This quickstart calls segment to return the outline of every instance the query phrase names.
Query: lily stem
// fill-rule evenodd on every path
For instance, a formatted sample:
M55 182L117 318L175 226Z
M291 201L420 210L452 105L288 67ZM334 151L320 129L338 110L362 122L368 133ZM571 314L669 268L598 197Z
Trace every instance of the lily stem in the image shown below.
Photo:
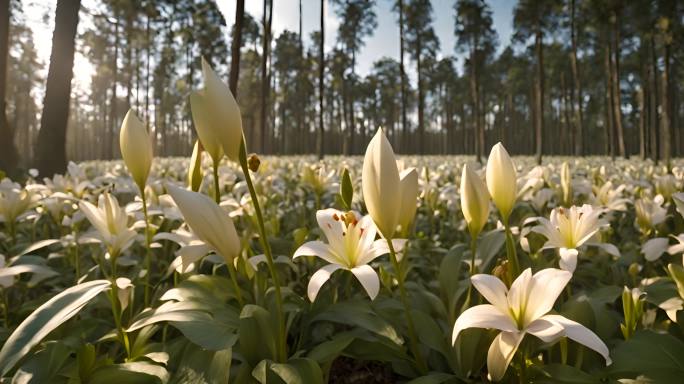
M396 252L392 243L391 239L387 239L388 247L389 248L391 261L396 272L401 301L405 309L406 317L408 328L411 349L419 369L423 375L428 373L428 369L423 357L419 350L418 339L416 335L414 322L411 312L411 307L408 301L408 296L404 284L404 276L403 269L397 258Z
M263 218L257 194L252 181L247 161L246 145L243 137L240 147L239 156L240 163L251 198L257 220L259 231L259 240L263 249L270 275L271 275L274 285L279 331L278 345L279 359L283 363L287 358L287 350L285 328L285 322L279 278L276 272L271 249L268 241Z
M143 212L145 221L145 242L146 246L145 263L145 269L146 269L144 285L144 304L146 308L150 303L150 286L151 264L151 247L150 230L150 226L145 191L141 189L141 195L143 208Z
M214 194L214 198L216 203L220 205L221 199L219 180L219 176L218 169L219 165L218 163L214 163L212 169L213 167L213 172Z
M469 271L471 279L475 272L475 266L477 247L477 235L471 237L470 246L471 256L470 271ZM467 295L462 308L461 313L465 311L470 305L472 295L472 291L473 285L471 281L468 287Z
M241 289L238 283L237 279L237 275L235 265L231 262L227 264L232 283L234 290L235 290L236 298L241 308L245 305Z
M506 218L504 223L505 227L506 250L507 254L508 264L509 262L508 268L509 278L512 283L520 273L520 269L517 255L516 250L515 242L510 227L508 218Z
M125 331L122 325L122 312L120 303L118 298L117 273L117 254L113 252L110 252L110 256L112 261L112 267L110 299L114 319L119 339L124 347L126 354L126 358L130 357L130 345L127 333Z

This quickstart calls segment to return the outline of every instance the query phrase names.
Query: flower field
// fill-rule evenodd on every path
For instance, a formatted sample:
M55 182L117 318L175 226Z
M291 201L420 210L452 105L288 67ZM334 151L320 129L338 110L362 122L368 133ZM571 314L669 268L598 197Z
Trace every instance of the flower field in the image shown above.
M532 158L510 157L502 144L495 145L483 166L470 157L396 157L382 130L377 130L363 157L263 157L248 155L241 131L238 109L230 96L218 111L210 101L225 98L225 85L205 71L206 89L192 96L193 112L201 110L197 124L200 142L191 158L153 158L144 125L130 112L120 132L123 161L71 163L67 174L41 179L30 176L20 184L5 177L0 184L0 277L2 312L0 375L13 383L449 383L497 381L546 383L679 382L684 372L684 265L684 192L684 163L674 161L671 169L636 159L610 161L605 158L549 158L539 167ZM212 127L214 121L228 121L228 129Z

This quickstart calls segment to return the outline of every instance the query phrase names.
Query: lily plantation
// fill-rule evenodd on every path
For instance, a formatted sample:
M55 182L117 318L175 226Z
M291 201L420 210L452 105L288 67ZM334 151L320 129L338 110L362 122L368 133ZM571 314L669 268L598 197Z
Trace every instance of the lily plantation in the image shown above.
M457 52L467 53L460 76L453 65L457 57L438 59L439 40L432 26L432 1L331 0L332 17L326 1L275 0L278 23L299 22L299 34L282 30L270 54L274 2L189 0L163 1L60 0L43 3L55 17L46 87L33 87L39 75L33 37L45 26L33 19L41 2L0 0L0 384L381 384L530 383L591 384L684 383L684 159L684 136L680 131L683 3L665 1L521 0L517 3L452 0ZM376 10L385 22L398 13L400 64L385 56L364 79L354 69L368 62L363 40L377 27ZM498 52L492 14L504 34L502 14L510 16L519 50ZM308 12L317 14L313 51L305 53L302 33ZM550 82L544 87L543 46L556 53ZM326 55L325 21L338 26L336 46ZM569 29L572 49L563 45L555 28ZM527 78L526 56L533 52L537 72ZM417 70L404 73L404 45ZM443 64L452 69L454 81L437 76ZM371 49L385 50L387 34L382 33ZM38 127L36 97L45 97ZM246 12L263 11L262 26ZM434 1L439 20L446 5ZM378 75L392 66L396 77Z

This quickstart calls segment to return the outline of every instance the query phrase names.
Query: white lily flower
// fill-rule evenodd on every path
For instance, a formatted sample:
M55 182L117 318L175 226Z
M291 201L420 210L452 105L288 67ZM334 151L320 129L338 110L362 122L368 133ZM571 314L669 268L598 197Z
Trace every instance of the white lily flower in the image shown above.
M23 188L17 183L12 182L9 178L4 178L0 183L0 222L13 223L33 205L36 196L29 189Z
M317 210L316 219L327 240L327 244L321 241L311 241L304 244L295 251L292 259L304 256L317 256L330 263L314 273L309 282L307 292L309 299L313 302L322 286L328 281L333 272L342 269L351 271L359 281L371 299L376 298L380 287L378 274L368 264L379 256L389 253L389 249L386 239L375 240L377 232L376 226L369 215L362 217L356 211L345 212L334 209ZM393 244L398 253L403 247L405 240L394 239Z
M488 221L490 208L490 197L485 184L477 173L474 172L466 163L463 167L460 185L461 209L468 227L470 233L473 238L476 238Z
M546 343L551 343L565 336L599 353L605 358L607 365L611 364L608 348L598 336L582 325L559 315L548 314L552 309L554 303L572 277L570 272L551 268L542 270L533 275L528 267L512 284L509 291L502 281L492 275L478 274L471 277L472 284L489 303L472 307L463 312L456 321L453 329L452 344L456 342L458 336L462 330L469 328L492 328L501 330L490 346L487 358L487 365L490 379L498 382L503 376L525 334L532 334Z
M369 214L382 235L388 239L392 237L399 222L400 207L402 202L400 181L400 177L395 158L391 145L381 129L379 129L368 145L363 162L362 179L362 188L364 201Z
M579 253L578 248L586 243L598 232L602 225L599 219L602 210L593 208L592 206L586 204L581 207L573 206L568 209L560 207L553 210L550 215L550 220L541 217L537 219L541 224L532 228L533 231L545 236L548 240L541 249L550 249L554 248L559 250L560 259L559 264L560 268L573 273L577 264L577 258ZM603 247L608 252L612 254L619 253L617 249L613 249L610 244L591 244Z
M508 153L500 142L492 147L488 160L486 170L486 183L491 197L500 213L502 218L506 222L512 211L517 198L517 172Z
M144 191L146 182L148 178L152 162L153 154L152 142L148 133L144 125L132 110L129 110L123 120L120 132L120 148L123 159L133 179L140 189L141 193Z
M664 200L663 195L658 195L652 200L646 198L638 199L634 204L637 218L636 219L636 225L644 234L648 235L654 230L655 226L661 223L665 220L668 211L662 207Z
M176 187L168 184L167 188L169 193L172 197L192 231L195 234L214 251L224 258L226 263L232 263L234 258L238 256L241 250L241 243L236 231L234 224L228 213L207 196L199 193L190 191ZM199 253L204 252L206 255L206 249L200 248Z
M403 234L407 233L412 222L416 214L418 193L418 174L415 168L410 168L403 170L400 174L401 201L399 215L399 225Z
M626 211L626 204L630 200L625 198L621 198L622 192L627 187L623 184L615 188L612 182L608 181L599 188L594 191L594 205L600 206L613 211Z
M105 191L99 198L97 207L88 201L79 201L79 208L97 231L99 240L109 248L110 254L116 255L131 245L137 233L132 227L128 225L128 216L124 208L120 207L117 199L112 195Z

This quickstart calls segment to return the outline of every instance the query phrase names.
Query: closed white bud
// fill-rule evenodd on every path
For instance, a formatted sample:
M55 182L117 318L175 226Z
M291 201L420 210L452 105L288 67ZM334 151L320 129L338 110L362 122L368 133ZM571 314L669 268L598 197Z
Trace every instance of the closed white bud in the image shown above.
M486 181L489 193L497 208L502 218L504 223L507 223L516 201L517 189L517 176L515 168L509 155L500 142L493 146L488 159L486 170Z
M144 125L138 118L132 110L129 110L126 115L123 121L120 132L120 148L122 157L133 179L143 193L150 170L153 156L152 145L147 131Z

